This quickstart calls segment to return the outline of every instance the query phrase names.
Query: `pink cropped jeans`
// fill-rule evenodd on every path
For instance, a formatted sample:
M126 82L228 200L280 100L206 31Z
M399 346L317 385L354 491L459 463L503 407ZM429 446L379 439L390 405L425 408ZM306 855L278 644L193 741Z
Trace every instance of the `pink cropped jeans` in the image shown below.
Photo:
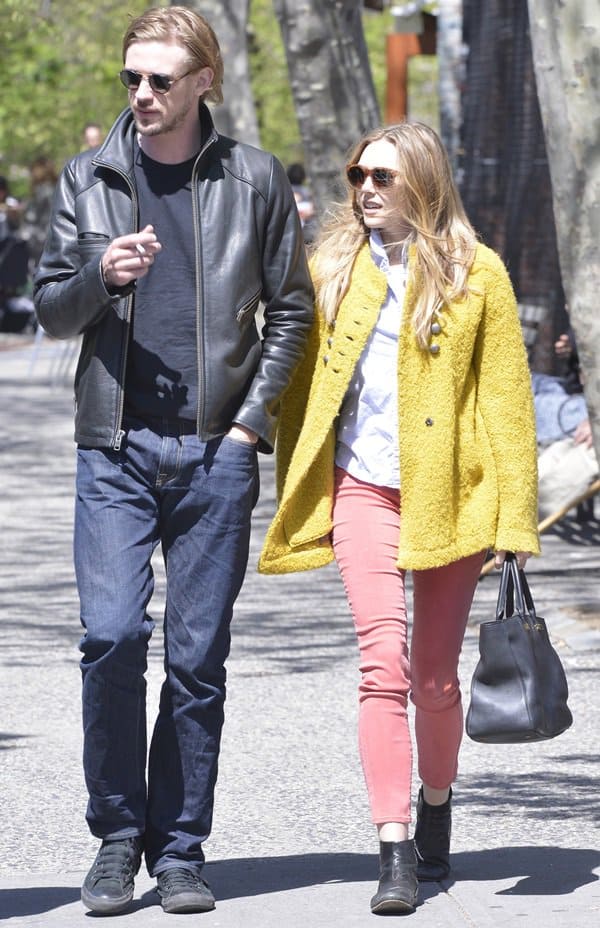
M420 779L432 788L446 789L456 777L458 754L463 732L463 716L457 668L469 611L484 557L484 551L439 568L413 572L413 620L409 655L404 571L396 566L401 517L400 491L361 482L337 467L333 517L333 546L357 632L360 656L359 713L359 747L374 824L411 821L412 750L407 711L409 694L415 706L415 732Z

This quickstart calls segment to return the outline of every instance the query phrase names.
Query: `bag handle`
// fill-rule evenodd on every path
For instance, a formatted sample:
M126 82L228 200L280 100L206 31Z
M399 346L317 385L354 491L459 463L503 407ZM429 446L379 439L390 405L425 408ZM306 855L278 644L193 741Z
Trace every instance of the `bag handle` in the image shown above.
M536 613L532 595L524 571L518 568L514 553L507 552L503 563L496 612L496 620L500 621L515 614L528 619L531 624L535 625L537 621Z
M518 614L529 621L529 624L533 627L537 627L537 618L532 595L524 571L517 566L516 560L511 560L511 569L513 577Z
M496 611L496 621L501 621L513 614L513 591L514 581L512 575L510 564L510 558L514 556L508 552L507 553L501 569L500 585L497 602Z

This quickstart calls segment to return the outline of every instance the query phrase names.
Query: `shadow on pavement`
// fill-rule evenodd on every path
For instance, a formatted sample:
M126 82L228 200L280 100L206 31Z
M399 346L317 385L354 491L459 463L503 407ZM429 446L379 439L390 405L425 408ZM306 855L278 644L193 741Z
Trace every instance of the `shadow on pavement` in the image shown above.
M37 887L6 889L0 890L0 920L30 916L36 915L51 911L74 902L80 898L80 887L71 887L61 886L51 887L43 886Z
M552 534L572 545L580 545L584 546L597 545L600 543L600 520L594 517L592 517L582 522L580 522L575 519L566 519L552 527Z
M456 807L464 806L468 814L510 816L517 812L533 823L537 820L580 820L582 829L600 821L600 807L598 803L598 778L590 772L585 774L567 773L559 765L572 762L569 757L559 755L552 758L552 763L556 769L531 771L526 774L517 774L505 777L504 784L500 789L496 774L482 775L462 784ZM598 755L584 755L586 764L598 763ZM600 854L596 863L600 863Z
M218 899L231 899L286 891L326 883L376 881L378 873L377 855L339 853L335 854L318 854L294 855L281 857L246 858L209 862L205 868L206 878Z
M593 871L600 866L600 851L593 849L571 849L552 846L514 846L453 854L452 859L453 867L451 880L444 881L444 889L460 881L476 881L491 882L515 878L515 885L498 891L495 895L518 895L541 896L570 894L580 887L596 881L600 878Z
M357 882L371 879L375 882L377 875L377 859L375 855L341 854L317 854L283 857L235 859L208 863L205 868L205 875L218 900L234 899L278 892L332 882ZM0 920L38 915L70 904L80 899L80 887L65 886L0 889ZM131 904L128 913L159 904L159 899L153 888L145 892ZM93 919L98 916L88 912L87 916Z
M422 902L462 881L491 883L515 879L514 885L498 891L495 895L545 896L570 894L580 887L599 880L594 871L600 864L600 852L592 849L569 849L554 847L515 846L454 854L452 877L439 884L420 884L420 898ZM308 854L282 857L245 858L211 862L206 865L205 874L218 900L228 900L282 892L330 883L377 882L377 855L353 854ZM55 886L0 890L0 920L38 915L79 901L80 887ZM148 890L134 902L128 912L159 905L159 900L155 890ZM94 913L86 913L93 920Z
M592 849L569 849L552 846L525 846L521 847L506 847L453 854L452 879L438 885L442 892L459 880L491 882L515 878L515 885L499 891L496 895L559 895L572 893L577 888L599 880L593 870L600 865L600 851ZM205 868L206 876L218 899L228 899L284 891L331 882L376 882L378 873L377 859L375 855L353 854L316 854L272 858L236 859L210 863ZM421 884L421 897L435 894L435 884Z
M0 731L0 750L6 750L11 748L23 746L21 742L25 742L30 736L26 734L14 733L9 733Z

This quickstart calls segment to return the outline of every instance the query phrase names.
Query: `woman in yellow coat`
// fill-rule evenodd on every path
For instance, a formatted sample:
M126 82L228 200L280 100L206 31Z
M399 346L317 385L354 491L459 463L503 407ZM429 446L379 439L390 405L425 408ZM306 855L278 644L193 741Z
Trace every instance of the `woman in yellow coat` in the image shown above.
M515 552L520 567L539 547L537 532L537 457L530 379L514 295L504 266L496 254L479 243L465 215L444 149L435 133L424 125L407 123L374 131L358 141L346 170L348 201L323 229L312 262L318 309L308 348L284 397L277 444L278 510L267 536L258 568L267 574L307 569L337 560L353 616L360 650L359 743L373 820L379 831L381 873L371 907L374 913L411 912L417 903L417 879L441 880L449 871L452 783L456 777L463 722L457 666L472 598L487 549L494 548L498 567L508 551ZM414 703L420 789L414 838L409 839L412 750L407 715L408 695ZM405 571L413 570L413 617L411 642L408 646Z

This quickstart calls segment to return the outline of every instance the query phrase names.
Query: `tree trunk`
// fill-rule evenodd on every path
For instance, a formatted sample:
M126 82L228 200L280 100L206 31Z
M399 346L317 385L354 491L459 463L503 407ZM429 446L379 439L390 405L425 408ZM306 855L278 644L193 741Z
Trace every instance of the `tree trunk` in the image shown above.
M214 121L219 132L256 146L260 145L258 124L251 87L249 67L247 34L250 0L194 0L181 4L179 0L175 0L170 5L184 5L204 16L216 33L219 43L224 64L224 74L223 91L224 103L214 107L210 104Z
M598 259L598 244L600 240L600 82L598 78L598 50L600 46L600 8L596 0L529 0L530 24L537 86L549 160L562 280L584 377L584 391L589 411L596 455L600 461L600 313L597 308L600 291L600 263Z
M340 176L350 148L364 133L380 124L380 113L372 78L361 18L362 0L274 0L275 13L279 22L286 51L292 92L305 154L305 166L315 201L317 213L322 212L332 200L338 198L342 191Z
M437 49L439 72L440 123L441 135L448 153L455 177L458 170L458 160L460 144L460 130L462 118L461 103L461 86L464 82L465 52L462 37L462 0L440 0L437 22Z
M507 266L516 293L531 368L538 373L557 374L559 366L554 348L557 337L568 327L559 265L550 176L543 126L536 89L527 4L519 0L463 0L464 37L468 47L465 86L462 102L463 119L460 187L467 214L485 244L498 251Z

